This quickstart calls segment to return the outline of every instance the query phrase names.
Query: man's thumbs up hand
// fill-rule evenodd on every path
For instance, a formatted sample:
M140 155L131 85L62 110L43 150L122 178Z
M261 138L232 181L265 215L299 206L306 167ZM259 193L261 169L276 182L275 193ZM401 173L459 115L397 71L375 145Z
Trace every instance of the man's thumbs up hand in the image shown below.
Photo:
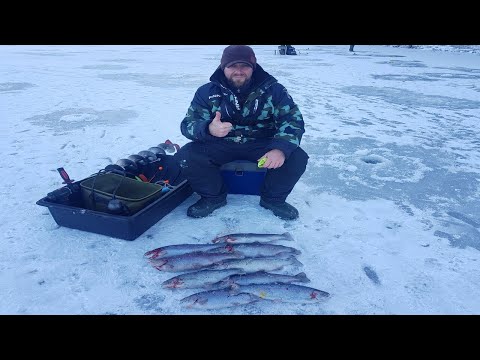
M232 124L229 122L221 122L220 117L221 119L221 113L217 111L215 117L209 125L209 130L210 134L216 137L224 137L230 132L232 128Z

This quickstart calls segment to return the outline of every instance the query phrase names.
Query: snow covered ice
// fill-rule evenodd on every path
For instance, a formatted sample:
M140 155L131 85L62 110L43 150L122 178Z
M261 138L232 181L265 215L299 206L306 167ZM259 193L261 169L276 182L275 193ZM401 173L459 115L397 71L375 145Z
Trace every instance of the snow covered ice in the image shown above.
M305 173L288 199L301 212L298 221L283 221L259 206L257 196L228 195L228 205L204 219L187 218L185 210L199 198L193 195L133 242L58 226L47 209L34 203L62 185L56 168L64 167L72 179L81 180L109 164L169 139L183 146L188 140L180 134L180 124L197 88L206 82L219 63L224 46L35 46L0 46L0 139L1 156L0 261L0 314L188 314L205 312L183 309L178 301L190 293L163 289L161 284L172 275L155 270L142 258L145 252L165 245L211 242L215 237L231 233L291 233L310 286L331 293L331 298L320 304L256 304L207 312L217 314L480 314L480 46L443 46L401 47L356 45L353 54L346 46L294 45L299 56L275 56L276 45L252 46L262 67L286 87L303 112L306 129L301 145L311 157Z

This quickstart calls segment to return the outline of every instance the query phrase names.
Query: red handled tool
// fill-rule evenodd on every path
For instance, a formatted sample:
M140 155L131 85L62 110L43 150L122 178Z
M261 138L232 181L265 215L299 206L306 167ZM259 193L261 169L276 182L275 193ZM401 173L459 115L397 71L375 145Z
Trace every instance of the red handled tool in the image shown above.
M53 191L47 194L47 198L52 202L63 203L69 204L70 199L70 195L76 192L80 191L79 184L74 184L74 180L70 179L68 173L62 167L57 169L57 170L64 181L62 183L67 185L59 189Z
M67 184L68 185L73 183L75 181L71 179L70 178L68 174L64 169L63 167L59 167L61 168L57 168L57 170L64 181L63 184Z

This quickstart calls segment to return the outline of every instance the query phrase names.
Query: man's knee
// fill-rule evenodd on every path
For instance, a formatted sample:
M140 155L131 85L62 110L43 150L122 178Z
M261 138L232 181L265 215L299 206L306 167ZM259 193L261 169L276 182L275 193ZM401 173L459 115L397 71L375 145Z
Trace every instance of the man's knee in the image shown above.
M206 158L204 150L201 143L195 142L190 142L180 148L180 149L176 155L180 161L185 162L183 163L200 162Z
M297 169L303 173L305 171L307 163L308 163L309 156L308 155L302 148L298 147L297 149L292 152L287 161L290 167Z

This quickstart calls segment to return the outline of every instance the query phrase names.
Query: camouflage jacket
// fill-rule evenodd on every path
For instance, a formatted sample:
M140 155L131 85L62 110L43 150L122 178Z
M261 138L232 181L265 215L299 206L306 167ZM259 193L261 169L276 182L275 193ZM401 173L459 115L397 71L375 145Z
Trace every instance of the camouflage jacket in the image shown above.
M218 68L210 78L210 82L198 88L185 117L181 123L181 131L184 136L194 141L230 141L242 143L262 138L270 138L271 142L267 150L278 149L285 153L286 159L299 146L304 131L304 123L302 115L298 107L288 93L285 87L278 83L276 79L265 71L257 64L256 70L253 72L251 84L246 93L236 95L236 91L229 88L222 70ZM225 122L231 122L233 127L230 133L224 138L213 137L209 132L208 126L215 116L216 111L221 112L221 120ZM240 95L244 100L243 107L239 99Z

